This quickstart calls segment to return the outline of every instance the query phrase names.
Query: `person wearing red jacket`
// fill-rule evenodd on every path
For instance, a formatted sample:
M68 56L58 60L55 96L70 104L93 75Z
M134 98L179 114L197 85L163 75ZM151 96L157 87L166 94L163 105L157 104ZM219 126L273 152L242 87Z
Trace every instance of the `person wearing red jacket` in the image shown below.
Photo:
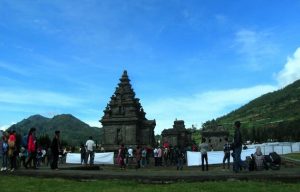
M10 167L11 165L10 171L13 172L16 168L16 159L17 155L16 140L16 131L12 131L10 134L8 141L9 149L8 154L10 161Z
M33 168L36 169L37 169L36 164L37 159L36 156L37 158L37 153L36 138L35 134L36 130L34 127L32 128L31 128L28 134L27 142L27 146L28 154L29 158L28 159L24 165L24 166L27 170L29 164L30 166L32 161L33 161Z

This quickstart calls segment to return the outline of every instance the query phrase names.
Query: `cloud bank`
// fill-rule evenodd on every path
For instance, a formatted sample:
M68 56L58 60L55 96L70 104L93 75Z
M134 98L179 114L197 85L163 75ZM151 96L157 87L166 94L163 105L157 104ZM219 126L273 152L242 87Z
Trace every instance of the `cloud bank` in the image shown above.
M15 104L28 105L50 106L72 107L82 104L83 100L79 99L76 98L65 94L47 91L34 90L30 90L17 88L12 89L2 88L0 86L0 91L1 93L0 98L0 102L5 103Z
M288 57L287 60L286 64L285 64L283 69L276 75L276 78L280 87L283 87L299 79L300 79L300 46L294 53L292 57Z
M190 127L193 125L199 127L206 121L224 115L229 112L245 104L249 101L258 97L268 92L273 91L277 89L277 87L269 85L259 85L253 87L238 89L221 90L217 90L206 92L201 93L190 96L174 98L166 98L155 101L149 103L145 103L145 110L149 119L156 118L157 127L155 131L158 135L164 128L171 128L175 119L185 120L186 127Z
M267 31L258 31L246 29L241 29L235 33L235 36L233 46L236 50L242 57L241 57L246 63L246 67L254 71L260 71L269 63L263 62L263 58L267 58L272 56L278 52L278 47L272 40L272 33L271 33Z
M165 98L147 103L145 106L145 111L150 115L146 116L150 119L156 117L156 134L159 134L163 129L172 128L173 122L176 118L179 119L185 120L186 127L197 126L199 129L205 121L220 117L220 116L225 115L233 110L238 108L252 100L266 93L274 91L295 81L296 80L300 79L300 46L294 53L292 57L288 57L287 61L284 65L282 70L276 75L277 85L257 85L255 86L237 89L219 90L215 90L196 94L192 96L173 98ZM241 41L251 44L256 42L255 35L251 32L245 31L241 34ZM246 51L249 48L245 48Z

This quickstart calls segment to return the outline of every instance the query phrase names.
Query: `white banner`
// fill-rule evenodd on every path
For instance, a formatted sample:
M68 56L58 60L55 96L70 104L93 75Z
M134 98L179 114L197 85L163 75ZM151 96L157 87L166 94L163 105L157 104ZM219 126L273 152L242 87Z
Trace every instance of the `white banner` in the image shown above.
M79 153L67 153L66 159L66 163L75 164L81 164L81 154Z
M195 152L187 151L187 165L190 166L200 166L201 164L201 153L199 152ZM224 152L222 151L211 151L209 152L208 153L208 164L219 164L223 163ZM242 150L241 157L242 161L246 159L246 156L250 156L250 155L255 153L255 149L245 149L247 150ZM232 156L230 156L230 162L233 162Z
M95 153L94 162L94 164L114 164L114 153L112 152L107 152L105 153Z
M201 153L199 152L195 152L187 151L187 165L190 166L197 166L201 165Z
M112 152L107 152L105 153L95 153L94 160L94 164L114 164L114 153ZM81 162L81 154L79 153L68 153L66 159L66 163L73 164L80 164ZM88 161L89 163L89 160Z

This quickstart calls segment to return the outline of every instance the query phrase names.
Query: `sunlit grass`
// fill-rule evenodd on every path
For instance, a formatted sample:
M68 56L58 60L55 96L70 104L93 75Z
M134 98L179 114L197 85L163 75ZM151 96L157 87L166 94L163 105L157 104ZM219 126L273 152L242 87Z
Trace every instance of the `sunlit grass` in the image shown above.
M157 191L162 192L166 192L170 191L174 192L191 191L210 191L219 192L223 191L242 192L265 191L288 192L299 191L300 184L291 184L276 182L262 182L252 181L248 182L244 181L231 181L209 182L195 182L191 183L181 182L170 184L143 184L132 181L113 180L81 181L58 179L49 179L26 177L0 175L0 181L1 191L4 192L27 192L37 191L50 192L57 191L72 192L87 191L91 192L96 191L110 191L114 192L118 191L139 192L153 192Z

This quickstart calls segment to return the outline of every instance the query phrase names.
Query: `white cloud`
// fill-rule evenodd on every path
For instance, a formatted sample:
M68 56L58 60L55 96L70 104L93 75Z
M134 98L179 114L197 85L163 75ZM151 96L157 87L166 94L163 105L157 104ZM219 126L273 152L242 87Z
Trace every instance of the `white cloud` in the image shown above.
M187 128L191 127L193 123L199 127L206 121L224 115L254 99L268 92L273 91L278 88L273 86L267 85L259 85L253 87L238 89L220 90L212 91L196 94L192 96L183 97L177 98L166 98L144 104L148 119L156 118L157 125L155 131L156 133L160 133L163 129L172 127L175 118L184 120Z
M262 62L263 58L265 58L273 55L277 53L278 51L278 47L272 40L272 33L265 31L257 31L245 29L240 29L242 30L237 31L235 35L234 43L233 47L236 48L237 52L242 55L242 58L246 60L247 67L255 71L260 70L264 68L264 64L265 65L269 64L265 62Z
M29 72L23 68L22 68L19 66L13 66L15 65L5 63L0 61L0 68L2 68L4 70L15 73L21 75L25 76L29 76L30 74L31 73L27 73Z
M4 125L0 126L0 130L3 130L4 131L12 125L16 123L12 123L9 125Z
M85 123L92 127L102 127L101 123L98 121L89 120L91 121L85 121L83 120Z
M82 103L84 101L68 95L67 95L59 93L47 91L32 90L28 90L15 88L15 90L2 88L0 86L0 91L1 93L0 98L0 102L6 103L17 104L29 105L50 106L54 106L65 107L76 106Z
M292 57L288 57L287 60L286 64L285 64L283 69L276 75L276 78L280 87L283 87L289 84L294 82L296 80L300 79L300 46L295 52Z

